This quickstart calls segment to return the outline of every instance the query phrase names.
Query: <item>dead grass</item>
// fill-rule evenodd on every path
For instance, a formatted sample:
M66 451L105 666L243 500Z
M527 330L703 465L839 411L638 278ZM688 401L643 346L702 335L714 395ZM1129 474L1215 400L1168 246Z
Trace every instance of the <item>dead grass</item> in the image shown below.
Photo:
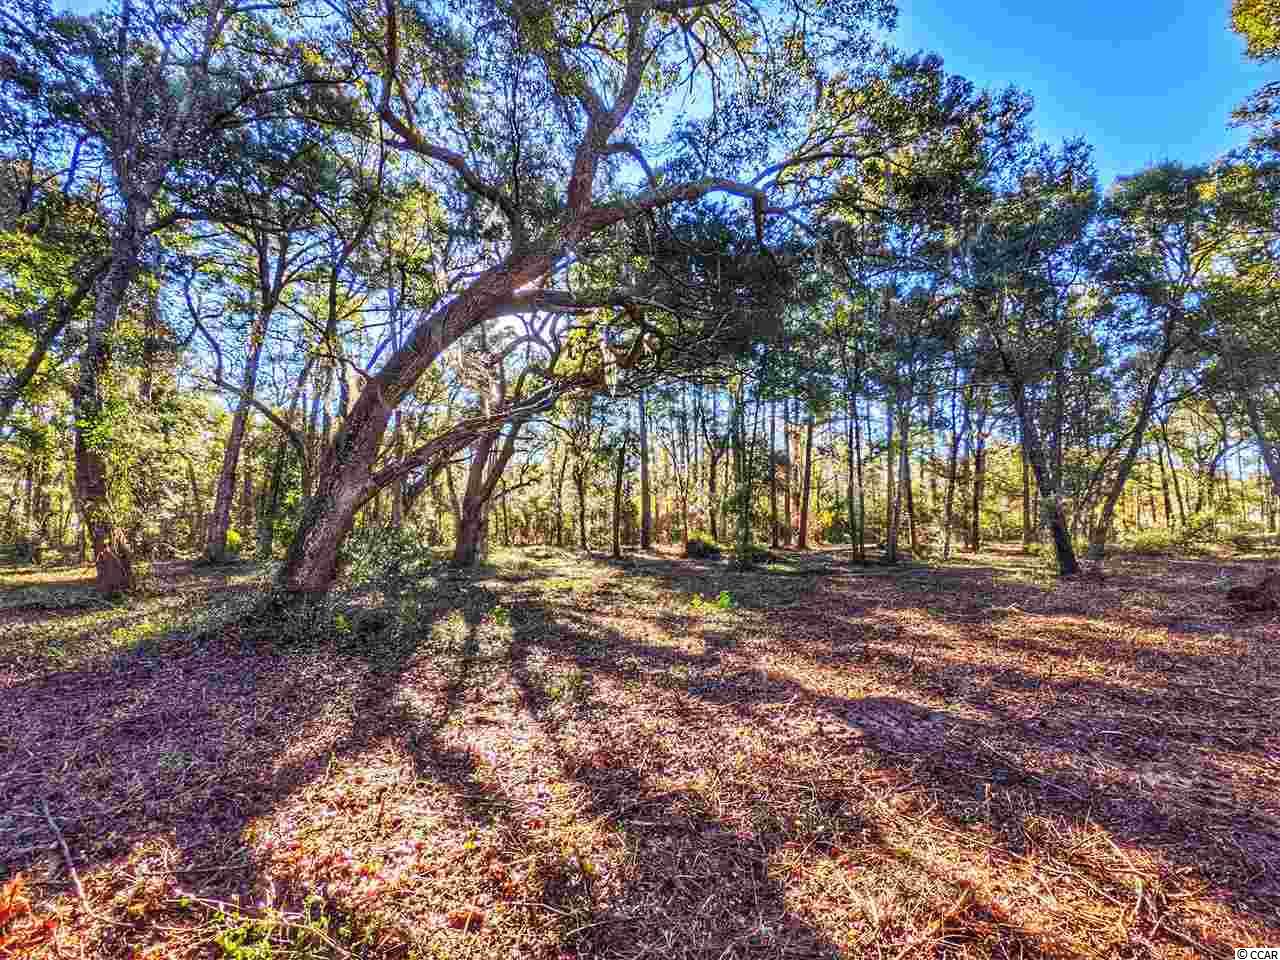
M1227 583L1252 576L1244 563L1118 560L1105 583L1060 583L1011 550L935 567L849 569L835 552L785 553L756 573L654 553L618 565L550 549L503 554L476 575L441 574L394 594L349 594L308 621L253 623L254 573L225 580L174 566L155 589L123 608L29 603L31 582L0 581L0 797L0 956L309 958L314 957L1228 957L1233 946L1280 943L1280 630L1273 619L1232 620L1222 601ZM144 619L163 626L136 640L117 632ZM72 574L34 589L75 591ZM60 834L85 893L77 896Z

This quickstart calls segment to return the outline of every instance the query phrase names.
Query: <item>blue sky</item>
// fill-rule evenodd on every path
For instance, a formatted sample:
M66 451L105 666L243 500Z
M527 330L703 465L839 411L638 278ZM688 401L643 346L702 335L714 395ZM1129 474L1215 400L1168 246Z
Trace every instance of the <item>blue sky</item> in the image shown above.
M1208 161L1244 141L1246 133L1226 127L1231 108L1280 71L1244 60L1244 42L1228 29L1229 0L899 0L899 22L890 42L907 51L925 50L943 55L948 71L961 74L982 87L1001 88L1011 84L1034 95L1037 136L1052 143L1082 135L1094 148L1100 182L1104 188L1116 177L1166 159L1192 163ZM97 8L101 0L60 0L59 5L79 10Z
M1093 145L1101 183L1105 188L1115 177L1168 158L1190 163L1208 161L1245 140L1245 132L1227 129L1229 110L1278 71L1243 60L1243 41L1228 29L1229 0L934 0L900 0L899 27L891 39L895 46L911 51L921 49L941 54L949 71L963 75L981 86L999 88L1012 84L1035 96L1034 117L1039 138L1052 142L1080 135Z

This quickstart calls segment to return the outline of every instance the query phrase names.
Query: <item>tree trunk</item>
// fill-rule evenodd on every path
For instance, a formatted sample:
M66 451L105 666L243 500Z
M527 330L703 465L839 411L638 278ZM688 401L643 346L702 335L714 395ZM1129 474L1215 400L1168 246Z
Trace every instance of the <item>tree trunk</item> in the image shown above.
M865 534L866 506L866 495L862 441L861 421L859 417L855 392L850 393L850 409L852 425L858 500L856 518L856 558L859 563L866 564Z
M82 432L77 429L75 441L76 493L81 505L93 554L93 560L96 570L95 588L101 593L109 595L130 591L136 586L131 553L122 530L117 524L108 497L107 462L100 452L90 448Z
M951 425L952 431L948 459L948 467L943 520L943 560L950 560L953 529L955 496L958 485L959 449L968 431L969 421L969 408L958 382L959 376L957 372L953 377L951 393ZM956 408L957 398L962 403L962 419L957 423Z
M795 470L795 457L791 457L791 397L782 402L782 446L786 447L787 461L782 476L786 478L782 485L783 508L785 508L785 516L783 516L782 540L789 548L791 544L791 532L794 528L791 523L791 493L793 488L790 477Z
M1099 562L1105 559L1107 542L1109 537L1117 504L1143 444L1154 406L1162 374L1174 351L1173 345L1167 345L1159 356L1149 378L1134 425L1131 441L1110 488L1103 502L1099 517L1091 527L1088 554L1090 561Z
M586 480L585 471L575 471L574 480L578 502L579 538L580 548L584 551L589 551L587 525L586 488Z
M768 463L769 467L770 528L771 532L771 547L776 550L779 546L777 486L776 433L776 404L770 404L770 427Z
M913 560L919 559L921 552L916 520L909 452L909 444L906 439L910 436L909 412L903 411L900 429L900 460L899 471L903 508L907 522Z
M623 499L623 483L625 467L626 444L624 439L620 441L616 465L613 504L612 529L612 557L620 560L622 556L621 531L621 519ZM641 436L643 436L644 412L643 397L640 404L641 408ZM645 485L644 455L642 451L642 492ZM642 546L644 534L642 525Z
M1014 380L1010 385L1015 405L1020 421L1024 446L1036 479L1036 484L1041 496L1041 511L1048 525L1053 542L1059 575L1070 576L1080 572L1062 506L1057 477L1050 469L1025 397L1025 389L1019 380Z
M718 495L718 481L717 472L720 459L723 454L718 452L718 448L713 448L709 453L708 494L709 498L708 513L711 537L713 541L719 542L718 515L719 504Z
M129 231L113 243L111 264L102 278L81 362L80 376L73 399L75 411L74 452L76 475L76 494L88 531L96 572L96 589L106 595L131 591L136 585L131 552L124 533L118 525L110 499L108 461L105 446L109 443L110 425L104 421L105 400L102 380L108 369L111 349L109 339L113 332L128 289L138 272L141 240L139 231Z
M1025 442L1019 444L1019 456L1021 468L1022 500L1022 544L1024 551L1029 549L1033 539L1031 497L1030 470L1025 451Z
M1256 395L1253 391L1245 390L1243 394L1244 403L1251 429L1260 451L1275 494L1280 497L1280 454L1273 443L1267 437L1263 419Z
M751 457L747 442L745 423L745 387L740 385L734 397L731 430L733 452L732 463L734 479L735 532L734 537L734 552L738 565L745 567L752 563L752 514L753 510L752 495Z
M465 497L463 504L462 514L457 523L455 531L455 547L451 562L454 567L473 567L482 561L484 552L484 545L487 539L488 515L488 504Z
M356 512L383 487L414 468L439 469L448 459L484 435L483 431L459 428L438 436L391 469L385 468L376 474L370 473L391 411L366 390L362 394L328 446L317 471L314 493L305 500L297 532L289 548L276 580L283 593L304 601L325 595L337 578L340 547L353 526Z
M885 478L886 482L885 531L886 546L888 543L889 533L894 521L894 508L896 492L895 479L894 444L894 415L890 405L887 400L885 405L886 445L886 459ZM893 549L894 555L890 562L896 562L896 541Z
M1185 527L1187 523L1187 516L1186 505L1173 457L1171 445L1162 423L1162 435L1164 443L1165 458L1168 464L1170 479L1178 511L1180 524Z
M479 563L483 557L488 534L489 490L485 475L496 438L491 435L480 439L473 445L471 459L468 468L466 485L460 502L456 524L455 548L451 561L454 567L470 567Z
M213 564L223 563L229 560L226 541L229 528L239 459L256 387L256 381L271 311L270 306L265 306L255 314L249 337L249 348L239 396L233 417L216 488L214 508L209 518L203 562Z
M802 550L807 549L808 543L812 463L812 452L815 416L811 411L806 426L806 432L801 489L800 523L798 541L798 548Z
M563 491L565 475L569 460L568 450L564 452L557 476L555 494L555 522L556 526L554 543L558 547L564 547L564 506Z
M647 421L647 415L645 395L641 390L638 399L638 410L639 420L638 435L640 466L640 484L641 509L640 548L646 551L651 550L653 520L651 510L650 466Z
M256 555L262 559L270 559L274 546L275 521L278 514L280 497L286 460L290 449L285 439L281 438L277 444L268 481L262 491L257 521L257 538Z
M977 552L981 549L982 540L981 519L981 508L984 492L986 466L985 433L979 432L975 437L974 452L973 493L970 542L972 551Z
M419 322L405 343L386 360L378 373L369 379L341 422L332 439L324 444L314 479L314 492L307 498L296 536L277 577L281 591L305 597L328 591L337 576L338 551L353 522L355 512L374 493L403 474L404 466L372 472L392 413L446 348L502 310L514 291L550 272L561 252L557 249L515 254L478 275L465 290ZM460 449L477 438L477 431L452 431L410 458L418 465L423 457L444 455L445 448L461 440Z

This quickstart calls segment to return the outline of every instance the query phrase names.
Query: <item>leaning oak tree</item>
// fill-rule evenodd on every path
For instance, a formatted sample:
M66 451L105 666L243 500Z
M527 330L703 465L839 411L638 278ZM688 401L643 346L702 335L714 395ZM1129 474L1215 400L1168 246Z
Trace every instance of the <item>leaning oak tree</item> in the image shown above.
M611 256L608 240L667 209L693 205L715 193L749 200L759 241L773 221L798 218L841 170L888 151L893 134L866 120L856 91L875 67L875 31L890 24L896 11L883 0L786 0L773 4L694 0L640 0L605 10L587 2L425 3L407 7L388 0L375 24L354 4L346 10L354 45L366 53L377 72L367 83L393 147L422 159L424 174L471 201L455 205L469 221L480 207L492 213L481 238L493 253L450 296L422 315L404 343L377 366L320 457L315 486L277 581L284 595L324 594L336 578L339 548L363 503L422 461L419 451L388 458L383 439L393 412L445 349L487 320L504 315L570 308L579 300L623 307L632 292L621 270L614 289L582 291L573 282L595 258ZM699 95L700 110L663 137L684 97ZM815 91L812 100L794 96L798 81Z

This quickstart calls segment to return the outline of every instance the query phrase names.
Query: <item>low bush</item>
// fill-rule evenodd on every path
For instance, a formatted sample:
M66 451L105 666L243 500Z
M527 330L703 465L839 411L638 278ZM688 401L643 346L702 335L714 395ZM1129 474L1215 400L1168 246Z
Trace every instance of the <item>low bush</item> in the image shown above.
M685 542L685 557L700 559L721 557L721 546L707 533L702 531L693 531Z
M1160 556L1175 552L1181 548L1181 544L1170 532L1163 530L1147 530L1133 535L1125 545L1130 552L1145 556Z

